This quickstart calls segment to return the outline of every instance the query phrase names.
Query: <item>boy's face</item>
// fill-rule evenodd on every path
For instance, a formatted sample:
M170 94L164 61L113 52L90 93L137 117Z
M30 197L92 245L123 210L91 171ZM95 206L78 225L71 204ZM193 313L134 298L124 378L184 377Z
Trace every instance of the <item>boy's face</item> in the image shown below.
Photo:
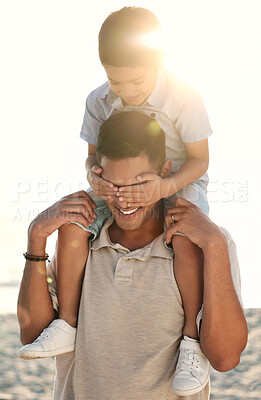
M129 105L138 106L142 104L151 94L156 84L158 75L158 71L156 68L132 67L117 67L109 65L103 65L106 72L111 90L122 99L124 103Z

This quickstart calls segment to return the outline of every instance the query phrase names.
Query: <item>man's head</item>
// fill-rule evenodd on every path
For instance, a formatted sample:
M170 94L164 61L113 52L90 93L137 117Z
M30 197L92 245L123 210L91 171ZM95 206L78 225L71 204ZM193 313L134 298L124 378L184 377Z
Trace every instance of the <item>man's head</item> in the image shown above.
M118 11L114 12L107 17L100 30L99 37L99 56L107 74L110 86L112 91L122 98L125 103L133 105L140 105L149 97L153 90L157 81L158 71L163 65L165 56L163 51L159 44L159 37L161 28L158 20L154 14L146 9L138 7L124 7Z
M154 119L144 114L132 111L119 113L112 116L102 124L99 135L96 150L98 161L103 170L102 175L103 179L110 181L116 186L137 186L142 184L136 177L144 173L153 173L165 178L170 172L171 163L169 160L165 161L165 134ZM155 216L154 210L158 207L157 203L143 207L137 207L128 208L126 202L121 202L116 196L107 202L108 206L111 210L119 227L125 230L134 230L139 228L149 219ZM151 194L147 193L148 199Z

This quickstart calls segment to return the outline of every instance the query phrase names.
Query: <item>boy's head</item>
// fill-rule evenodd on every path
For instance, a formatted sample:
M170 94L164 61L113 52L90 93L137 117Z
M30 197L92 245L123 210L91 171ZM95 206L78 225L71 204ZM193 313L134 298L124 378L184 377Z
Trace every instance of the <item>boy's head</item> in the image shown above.
M159 42L154 38L160 32L161 28L160 23L156 16L150 11L144 8L136 7L124 7L118 11L111 13L104 22L99 33L99 54L100 60L103 65L109 65L117 67L140 67L149 68L153 67L157 69L162 67L164 60L164 51L158 46Z
M151 94L156 84L159 70L163 66L164 60L164 52L159 44L160 40L160 23L154 14L146 9L138 7L125 7L120 10L110 14L101 27L99 35L99 56L106 72L111 90L122 99L125 104L137 106L141 105Z
M143 114L136 112L122 112L112 116L104 122L100 129L96 151L97 156L99 163L102 168L102 178L112 183L116 186L129 186L129 189L135 190L136 194L143 190L143 185L136 177L144 173L152 173L163 177L167 177L171 168L171 160L165 160L165 135L155 120ZM159 202L154 203L146 206L135 206L129 207L126 201L120 201L118 196L114 196L106 200L107 204L115 219L116 224L123 230L135 230L139 229L147 223L152 223L155 218L159 219ZM150 197L152 193L146 193Z

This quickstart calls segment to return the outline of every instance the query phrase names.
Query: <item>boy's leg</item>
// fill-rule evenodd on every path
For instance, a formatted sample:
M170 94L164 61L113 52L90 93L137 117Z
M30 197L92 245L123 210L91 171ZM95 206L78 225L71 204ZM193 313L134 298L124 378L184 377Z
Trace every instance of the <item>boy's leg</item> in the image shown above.
M174 235L172 242L175 254L174 263L174 273L181 295L184 309L185 319L183 330L183 338L180 345L180 349L178 361L172 384L172 388L176 395L181 396L188 396L193 395L201 391L207 385L209 378L209 373L210 367L209 362L202 351L199 342L198 331L196 323L197 316L201 308L203 300L203 254L201 250L191 242L187 237L179 235Z
M58 289L59 311L59 318L64 320L73 327L77 326L78 311L80 300L82 284L88 253L88 238L90 237L91 233L82 229L75 224L67 224L60 227L58 235L57 258L57 275Z
M92 190L88 190L88 194L96 204L95 212L97 216L94 222L90 224L87 228L78 223L71 223L63 225L59 230L58 235L57 258L57 274L58 290L59 312L59 318L64 320L72 326L77 327L78 312L81 294L82 285L86 263L88 255L88 240L92 235L92 241L98 236L104 223L111 214L104 200L98 198Z
M198 329L196 323L198 313L201 309L203 301L203 252L187 238L183 235L175 234L172 239L172 244L174 251L174 273L181 296L183 304L185 317L185 321L183 329L183 340L181 340L179 357L172 385L173 391L179 396L189 396L197 393L205 387L209 379L209 363L202 351L199 344ZM195 183L184 189L185 193L179 193L177 197L183 197L199 206L204 212L208 213L208 207L205 190ZM176 197L172 197L166 201L166 208L172 208ZM192 201L196 198L199 201Z
M185 322L183 330L183 335L196 339L198 339L198 333L196 323L196 317L201 308L203 301L203 256L202 251L187 238L184 236L178 235L174 235L172 239L172 243L175 255L174 264L174 273L182 299L185 316Z

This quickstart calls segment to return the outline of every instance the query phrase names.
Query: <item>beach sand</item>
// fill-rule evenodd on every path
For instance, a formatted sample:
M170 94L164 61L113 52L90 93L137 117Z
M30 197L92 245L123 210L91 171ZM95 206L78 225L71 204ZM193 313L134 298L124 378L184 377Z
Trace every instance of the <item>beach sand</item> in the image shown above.
M18 358L18 353L20 346L18 324L14 314L0 316L0 400L48 400L52 398L52 391L55 369L55 363L54 359L23 360ZM248 309L246 312L249 330L249 342L247 347L242 356L240 365L235 369L227 373L218 373L214 371L211 372L211 399L216 400L246 400L250 399L261 400L261 309Z

